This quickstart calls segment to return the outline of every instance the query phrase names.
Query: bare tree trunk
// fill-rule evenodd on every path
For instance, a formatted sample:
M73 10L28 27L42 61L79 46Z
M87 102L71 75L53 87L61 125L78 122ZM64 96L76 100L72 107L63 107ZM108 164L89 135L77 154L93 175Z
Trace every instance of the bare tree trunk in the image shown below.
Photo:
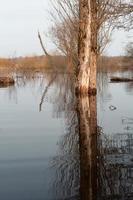
M80 9L80 13L79 38L79 64L78 81L77 92L81 94L96 94L96 76L97 56L97 7L96 0L80 0L80 6L79 4Z
M80 97L78 99L78 110L79 116L78 114L79 120L79 128L80 148L80 190L81 200L96 200L97 190L97 120L96 101L96 95L90 95L92 96L88 96Z

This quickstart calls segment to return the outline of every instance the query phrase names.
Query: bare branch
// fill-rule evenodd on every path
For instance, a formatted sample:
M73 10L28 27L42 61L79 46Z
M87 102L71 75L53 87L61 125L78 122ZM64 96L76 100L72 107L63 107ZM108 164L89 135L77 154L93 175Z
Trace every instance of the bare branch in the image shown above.
M38 32L38 36L40 43L45 55L49 57L50 56L44 46L41 36L39 30Z

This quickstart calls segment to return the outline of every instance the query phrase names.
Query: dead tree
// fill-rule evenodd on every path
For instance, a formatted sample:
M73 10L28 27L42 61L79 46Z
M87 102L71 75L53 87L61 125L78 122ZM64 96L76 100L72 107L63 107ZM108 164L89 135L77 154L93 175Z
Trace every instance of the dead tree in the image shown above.
M79 5L80 11L78 12L80 12L79 36L79 68L78 81L77 92L80 93L88 94L88 92L91 94L96 94L96 77L97 57L97 26L96 28L97 22L96 24L97 16L97 7L96 0L81 0Z
M129 24L132 20L133 8L133 3L130 2L132 1L112 0L107 0L109 1L104 0L98 1L100 0L80 0L79 9L79 50L79 70L76 91L78 92L76 93L85 94L83 95L91 94L95 95L96 93L96 81L97 67L98 45L98 41L99 31L102 27L103 25L106 26L106 25L113 30L113 29L118 27L125 28L126 28L128 23Z
M51 0L53 9L51 13L52 18L53 22L52 31L51 30L53 40L58 49L65 55L73 60L73 65L77 66L79 64L78 59L79 53L78 49L79 45L77 45L79 40L79 30L82 29L78 27L81 25L81 21L78 17L83 15L78 13L82 10L81 5L83 1L84 6L83 9L90 10L86 7L89 5L89 1L71 0ZM108 43L109 43L112 32L115 28L123 28L125 29L132 28L132 22L133 4L131 0L93 0L95 1L90 1L91 5L90 6L93 11L88 13L92 13L92 18L95 18L92 25L95 30L95 35L92 35L93 37L95 36L95 41L93 45L97 45L95 52L97 53L97 57L102 53ZM81 40L81 33L80 38Z

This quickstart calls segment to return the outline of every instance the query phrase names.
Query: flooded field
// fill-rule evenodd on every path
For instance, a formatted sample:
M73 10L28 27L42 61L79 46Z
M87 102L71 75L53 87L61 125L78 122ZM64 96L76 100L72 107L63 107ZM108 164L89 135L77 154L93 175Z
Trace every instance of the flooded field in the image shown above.
M132 104L133 100L133 83L110 83L110 78L112 74L103 73L99 74L97 102L97 107L95 97L90 98L78 99L74 96L74 78L68 74L37 73L33 76L27 76L20 74L14 74L16 82L14 86L0 88L0 184L0 198L3 200L14 200L79 200L129 200L133 199L133 108ZM128 71L112 75L133 77L132 72ZM85 132L85 126L89 132Z

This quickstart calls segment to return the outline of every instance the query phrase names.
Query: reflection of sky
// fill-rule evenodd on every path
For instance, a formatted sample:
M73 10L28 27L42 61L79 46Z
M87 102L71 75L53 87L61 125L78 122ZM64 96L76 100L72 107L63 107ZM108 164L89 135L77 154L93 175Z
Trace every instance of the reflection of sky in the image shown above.
M14 0L3 0L5 1L0 0L0 30L1 28L0 35L0 56L10 56L32 54L41 54L42 52L37 36L37 32L38 28L42 33L43 31L47 34L49 24L48 15L47 9L49 9L49 0ZM116 55L123 54L122 47L125 46L126 38L125 34L122 32L120 32L115 34L113 39L114 39L113 45L109 46L109 49L108 54ZM46 44L48 48L52 48L52 44L50 44L47 40Z
M45 85L47 81L43 83L39 78L34 81L36 82L32 81L24 86L19 86L6 88L0 88L0 115L3 118L0 118L0 178L0 196L2 200L28 200L30 199L35 200L39 200L44 199L49 200L54 199L54 191L50 190L52 182L54 177L55 169L50 168L50 160L55 157L58 149L57 143L64 132L64 118L57 119L52 117L53 111L53 105L45 100L43 106L42 112L39 112L39 105L40 101ZM42 84L42 88L38 86Z
M133 128L133 112L132 105L133 99L132 92L133 90L129 88L130 84L129 86L130 83L109 83L108 88L108 89L109 90L105 91L105 95L104 100L101 99L102 103L102 107L99 103L101 102L98 102L98 110L99 124L103 129L104 133L108 135L109 134L123 133L127 132L129 133L132 132ZM111 99L108 99L108 101L106 101L108 93L106 93L108 91L111 95ZM117 108L116 109L111 111L110 108L110 106L114 106ZM126 128L129 128L129 130L127 131L126 132ZM124 120L124 124L123 122Z

